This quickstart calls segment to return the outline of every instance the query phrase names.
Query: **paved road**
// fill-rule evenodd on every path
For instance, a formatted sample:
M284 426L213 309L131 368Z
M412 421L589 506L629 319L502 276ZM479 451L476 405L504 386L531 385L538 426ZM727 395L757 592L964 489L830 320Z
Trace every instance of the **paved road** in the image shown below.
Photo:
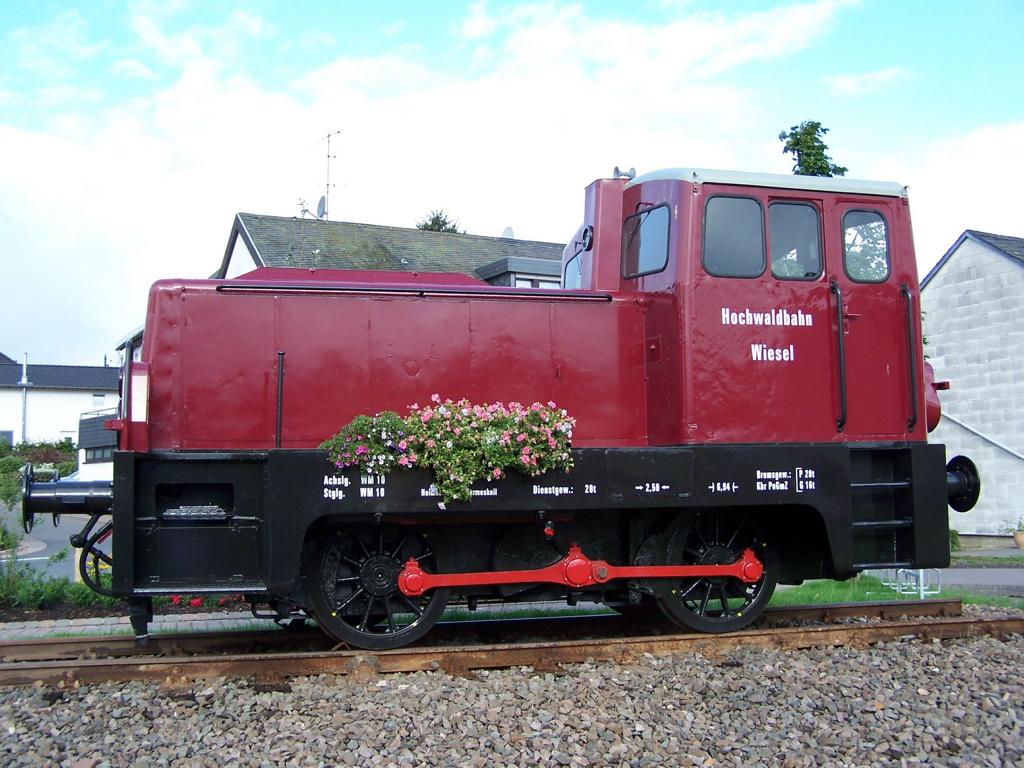
M971 586L991 586L1012 587L1020 590L1020 594L1024 596L1024 568L949 568L942 571L942 585Z
M82 527L84 519L77 516L63 516L58 527L53 526L50 515L37 515L31 535L25 536L23 532L19 506L15 505L14 509L4 510L0 502L0 517L7 529L22 535L22 546L18 549L23 553L18 559L39 570L43 570L55 577L63 576L72 579L74 575L73 551L68 540L71 535L78 532ZM66 548L68 554L60 563L50 563L50 557Z

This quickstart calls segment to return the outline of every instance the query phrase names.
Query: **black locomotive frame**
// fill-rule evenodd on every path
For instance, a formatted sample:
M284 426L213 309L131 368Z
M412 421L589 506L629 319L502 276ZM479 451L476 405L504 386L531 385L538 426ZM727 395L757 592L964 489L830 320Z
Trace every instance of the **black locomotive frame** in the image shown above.
M441 504L428 471L417 469L367 476L354 469L336 470L320 450L281 450L240 452L115 452L112 593L135 598L178 592L237 592L251 595L300 596L303 549L317 525L396 524L439 526L449 530L489 524L584 520L590 515L621 513L627 518L675 510L729 508L764 516L784 552L780 582L797 583L806 578L843 578L868 568L945 567L949 562L945 453L942 444L883 444L696 445L687 447L574 449L572 471L532 478L512 472L504 479L476 486L473 501Z

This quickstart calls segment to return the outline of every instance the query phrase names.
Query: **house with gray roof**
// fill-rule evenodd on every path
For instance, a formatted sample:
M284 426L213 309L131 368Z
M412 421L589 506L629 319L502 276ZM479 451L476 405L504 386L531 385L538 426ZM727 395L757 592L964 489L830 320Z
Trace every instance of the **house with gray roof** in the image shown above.
M950 390L940 393L944 417L931 439L945 443L950 456L963 452L976 462L982 477L982 495L975 509L965 514L951 513L950 525L963 535L1006 536L1024 515L1020 499L1024 497L1024 355L1024 238L966 230L920 282L926 355L935 369L937 379L950 381Z
M12 444L23 442L56 441L68 438L74 443L78 443L80 418L83 412L114 409L119 403L119 368L107 366L41 365L16 362L4 355L0 355L0 401L0 441Z
M279 267L461 273L497 285L550 288L559 288L563 244L476 235L437 232L417 229L303 218L291 218L238 212L234 219L221 266L213 277L234 277L258 267Z

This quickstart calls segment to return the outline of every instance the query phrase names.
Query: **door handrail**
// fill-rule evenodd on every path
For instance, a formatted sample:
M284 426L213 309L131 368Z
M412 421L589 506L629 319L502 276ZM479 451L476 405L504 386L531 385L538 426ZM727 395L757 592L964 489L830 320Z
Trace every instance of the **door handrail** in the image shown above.
M914 331L913 300L909 287L905 283L900 285L900 292L905 302L906 310L907 332L908 358L910 376L909 376L911 392L911 415L907 422L907 431L912 431L916 425L919 416L917 371L915 358L916 346L916 337Z
M844 319L842 291L836 280L832 279L830 283L830 289L836 298L837 339L838 351L839 386L840 394L840 414L836 421L836 428L838 432L842 432L847 420L847 398L845 352L844 341Z

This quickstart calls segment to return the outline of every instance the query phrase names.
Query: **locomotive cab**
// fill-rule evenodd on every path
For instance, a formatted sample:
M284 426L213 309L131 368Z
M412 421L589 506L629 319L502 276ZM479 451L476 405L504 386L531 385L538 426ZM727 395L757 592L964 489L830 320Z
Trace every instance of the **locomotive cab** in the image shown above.
M563 258L566 283L633 293L647 306L644 335L649 442L656 445L697 443L858 442L924 439L924 373L916 270L905 189L896 184L679 168L648 174L634 179L597 182L588 189L587 220ZM601 213L610 205L622 211L614 229L606 226Z

